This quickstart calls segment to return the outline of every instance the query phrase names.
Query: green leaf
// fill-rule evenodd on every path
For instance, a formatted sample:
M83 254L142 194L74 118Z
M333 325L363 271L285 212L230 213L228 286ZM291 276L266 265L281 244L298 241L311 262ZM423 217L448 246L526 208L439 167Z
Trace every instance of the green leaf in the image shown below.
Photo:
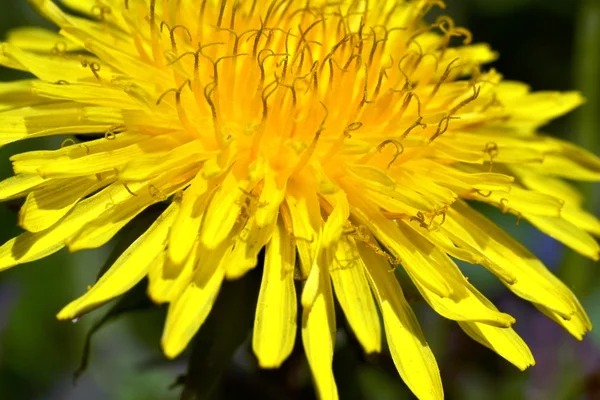
M120 316L134 311L147 309L154 306L146 295L147 284L147 280L144 280L118 299L116 303L90 328L86 335L82 357L80 365L74 374L75 382L86 370L89 362L91 351L91 342L95 333L107 323L115 319Z

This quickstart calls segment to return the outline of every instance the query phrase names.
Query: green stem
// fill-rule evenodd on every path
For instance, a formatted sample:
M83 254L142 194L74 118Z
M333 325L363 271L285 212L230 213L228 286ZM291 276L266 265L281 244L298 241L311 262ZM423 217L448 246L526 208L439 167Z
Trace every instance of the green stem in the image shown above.
M600 114L597 110L600 110L600 0L581 0L576 23L576 36L573 79L576 89L582 92L587 101L585 105L573 113L571 140L594 153L600 153ZM570 250L566 256L561 267L561 276L580 298L584 299L594 284L594 263L581 257ZM591 184L581 184L580 189L586 200L586 206L592 210L598 210L600 205L599 200Z

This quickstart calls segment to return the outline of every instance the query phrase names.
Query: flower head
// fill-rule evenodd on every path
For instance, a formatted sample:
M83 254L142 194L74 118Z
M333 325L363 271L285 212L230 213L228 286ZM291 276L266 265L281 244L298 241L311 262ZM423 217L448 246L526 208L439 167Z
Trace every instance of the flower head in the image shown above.
M600 234L600 221L580 208L583 199L562 179L600 180L600 160L576 146L534 133L539 126L583 103L578 93L530 92L525 84L504 81L496 71L481 68L497 56L485 45L471 43L471 33L444 16L429 24L422 19L430 8L445 5L439 0L388 1L206 0L64 0L63 4L88 17L68 14L50 0L32 0L36 7L60 28L60 34L33 28L15 31L2 46L1 65L32 72L36 79L1 84L0 144L40 136L74 134L92 135L93 140L78 143L68 138L58 150L26 152L12 157L15 176L0 183L0 199L26 197L18 219L25 232L0 247L0 269L39 259L66 247L73 251L102 246L143 210L157 202L169 204L163 214L132 244L89 291L59 312L60 319L73 319L122 294L148 275L148 295L157 303L170 303L162 341L165 354L172 358L184 350L209 313L224 279L238 279L257 265L259 253L266 251L252 344L261 367L278 367L292 351L296 334L296 280L301 282L302 340L320 398L338 397L331 367L336 327L334 295L365 352L380 352L382 330L397 369L409 388L421 399L443 398L437 364L393 271L395 266L403 268L428 304L441 315L457 322L467 334L522 369L535 363L528 347L510 327L516 320L499 310L465 279L453 259L483 265L512 290L580 339L592 326L574 295L534 256L469 205L466 200L482 201L522 218L586 256L599 259L599 246L589 233Z

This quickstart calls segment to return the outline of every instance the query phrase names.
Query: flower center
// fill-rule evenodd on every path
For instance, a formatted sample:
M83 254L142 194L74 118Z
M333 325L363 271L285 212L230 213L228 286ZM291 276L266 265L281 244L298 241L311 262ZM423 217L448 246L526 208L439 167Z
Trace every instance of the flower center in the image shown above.
M435 2L422 1L419 6L386 2L379 8L364 2L354 2L348 6L326 2L311 5L296 1L272 1L268 7L258 7L256 1L243 3L222 1L216 7L204 1L199 14L164 3L160 14L152 2L150 22L153 56L156 63L169 67L179 87L166 87L156 103L165 112L177 115L184 135L199 139L209 150L221 150L226 159L243 159L250 163L260 158L275 168L297 173L316 159L331 174L341 173L339 164L330 161L338 156L347 156L360 163L374 163L385 169L397 162L407 146L422 146L442 135L457 117L453 115L478 97L479 90L474 84L471 92L466 81L455 94L441 91L441 83L469 71L468 67L448 57L446 50L450 37L469 34L445 18L428 27L419 25L422 14ZM440 50L439 36L431 33L432 28L439 28L446 35ZM267 10L263 16L258 14L258 9Z

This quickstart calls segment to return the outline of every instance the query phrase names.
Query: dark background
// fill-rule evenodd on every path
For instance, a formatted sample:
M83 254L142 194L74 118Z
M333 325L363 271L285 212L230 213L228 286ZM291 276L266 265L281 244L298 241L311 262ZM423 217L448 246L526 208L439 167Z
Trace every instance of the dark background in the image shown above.
M72 377L82 357L85 335L105 311L96 312L75 323L58 322L54 317L61 307L82 293L95 277L111 250L110 245L101 249L73 254L64 251L46 259L0 273L0 400L65 399L165 400L178 398L180 390L168 388L185 369L185 359L169 362L161 355L159 346L164 310L155 308L130 314L103 326L93 338L90 365L74 387ZM493 65L508 79L528 82L534 90L581 90L589 100L584 107L544 128L543 132L572 140L599 154L600 104L600 0L451 0L447 11L459 25L469 27L477 42L487 42L500 52L500 59ZM487 273L470 268L469 278L503 310L517 317L516 329L530 345L538 365L522 373L499 357L467 338L454 323L437 316L420 301L414 300L413 305L440 366L447 399L538 399L551 400L600 398L600 328L588 335L581 344L522 300L517 299ZM481 209L538 255L580 298L595 325L600 326L600 291L598 267L536 231L524 221L516 226L515 219L488 208ZM342 328L338 336L334 366L341 399L408 399L412 398L386 355L365 359L350 336ZM220 386L218 398L235 399L255 394L261 398L314 398L309 373L299 350L280 372L259 372L247 344L236 353L232 367ZM3 37L10 28L26 25L51 26L34 13L25 0L0 0L0 33ZM8 145L0 150L0 179L11 175L8 156L15 153L58 144L53 138ZM0 243L18 233L15 204L3 203L0 207ZM581 185L588 198L588 206L600 215L599 184ZM0 81L24 77L19 73L0 68Z

